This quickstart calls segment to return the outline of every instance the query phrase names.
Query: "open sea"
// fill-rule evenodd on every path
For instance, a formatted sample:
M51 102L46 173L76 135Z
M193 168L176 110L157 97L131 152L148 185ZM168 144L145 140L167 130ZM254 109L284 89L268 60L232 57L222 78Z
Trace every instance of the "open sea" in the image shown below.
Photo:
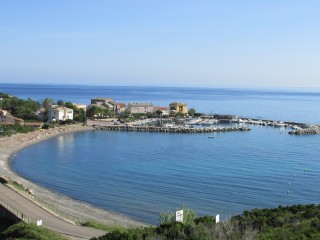
M319 204L320 194L320 135L295 136L287 134L290 129L249 125L253 129L248 132L230 132L210 134L177 134L95 131L75 133L50 139L23 150L14 157L13 168L17 173L34 182L55 191L102 208L108 209L154 224L159 223L159 212L169 210L174 211L183 206L191 208L197 212L199 216L207 214L212 215L219 214L223 219L253 208L271 208L280 205L315 203ZM224 89L141 87L112 87L45 85L0 84L0 92L6 92L21 98L31 98L40 101L47 97L54 99L89 104L92 97L111 97L120 102L151 102L155 105L167 106L171 101L183 101L200 112L210 113L233 114L245 117L320 124L320 92L315 92L251 89ZM216 138L207 138L213 134Z

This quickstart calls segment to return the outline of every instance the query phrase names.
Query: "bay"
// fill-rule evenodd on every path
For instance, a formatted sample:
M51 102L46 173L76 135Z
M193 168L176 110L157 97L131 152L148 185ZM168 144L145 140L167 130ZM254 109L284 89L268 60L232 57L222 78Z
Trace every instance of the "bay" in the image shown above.
M30 147L18 153L13 162L13 168L17 173L30 180L53 190L99 207L112 210L157 225L160 211L173 211L184 206L194 209L199 215L220 214L224 219L252 208L266 208L295 204L318 203L320 194L319 136L294 136L287 134L280 134L281 130L271 127L254 126L251 132L232 132L216 134L214 139L208 138L209 134L177 134L118 132L99 131L78 133L57 137Z
M208 138L209 134L180 134L117 132L97 131L76 133L58 137L32 146L19 152L13 160L12 167L19 174L32 181L58 192L99 207L112 210L154 224L158 224L159 212L169 210L174 211L183 205L193 209L200 215L211 214L219 214L225 219L244 210L294 204L319 203L320 192L319 188L320 154L319 135L305 136L294 136L287 134L288 129L258 126L249 126L253 129L248 132L230 132L215 134L215 138ZM320 97L319 93L276 90L246 89L159 88L147 87L111 87L1 84L1 90L23 98L43 99L47 97L69 101L89 104L92 97L112 97L118 101L129 102L147 101L166 106L173 101L184 101L202 112L236 114L241 116L312 123L319 123L319 109Z

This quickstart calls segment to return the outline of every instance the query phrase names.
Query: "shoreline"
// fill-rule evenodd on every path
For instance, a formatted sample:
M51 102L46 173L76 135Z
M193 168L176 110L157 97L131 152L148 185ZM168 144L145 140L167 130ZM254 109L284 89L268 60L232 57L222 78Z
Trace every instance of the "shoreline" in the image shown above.
M52 138L76 132L91 131L95 130L93 127L77 125L71 125L73 126L58 127L51 129L42 131L38 130L34 132L16 134L9 137L0 138L0 176L6 176L22 184L23 186L32 190L33 194L50 204L58 208L67 213L77 217L83 221L92 220L111 226L134 227L147 226L148 224L113 211L109 210L101 209L90 204L72 198L53 191L20 176L13 170L11 164L14 157L18 152L30 146Z

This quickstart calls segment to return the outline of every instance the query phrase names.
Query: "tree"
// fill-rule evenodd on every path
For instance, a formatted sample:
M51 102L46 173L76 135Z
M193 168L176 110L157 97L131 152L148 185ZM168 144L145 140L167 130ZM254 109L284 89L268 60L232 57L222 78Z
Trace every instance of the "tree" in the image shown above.
M109 109L96 106L92 106L92 107L88 109L87 114L88 117L91 118L100 117L100 118L102 117L106 117L114 114L109 110Z
M46 98L42 101L42 105L44 109L44 119L45 121L48 120L48 115L51 105L54 103L52 99L50 98Z
M40 108L40 104L37 102L30 99L30 98L26 100L20 99L16 97L6 97L0 102L1 104L1 108L10 112L13 116L27 120L34 120L37 118L34 114L34 112Z
M57 103L57 105L61 106L60 107L65 105L64 101L62 100L58 100Z
M154 112L159 116L161 116L163 112L161 110L158 110Z
M65 102L64 105L65 107L73 109L76 107L72 104L74 103L69 102Z
M73 114L74 116L73 117L74 121L79 122L85 123L87 120L87 118L86 113L84 109L78 108L70 102L66 102L65 101L64 106L68 108L73 109L74 113Z
M196 112L195 108L190 108L188 112L189 115L193 117L196 113Z

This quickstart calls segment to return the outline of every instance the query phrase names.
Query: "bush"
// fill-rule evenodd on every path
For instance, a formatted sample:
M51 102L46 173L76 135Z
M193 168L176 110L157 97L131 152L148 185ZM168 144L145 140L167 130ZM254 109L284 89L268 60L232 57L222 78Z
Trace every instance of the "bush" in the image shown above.
M124 231L117 230L109 233L97 239L105 240L152 239L186 239L190 240L229 239L258 239L262 240L279 239L295 239L300 240L309 239L320 240L320 217L319 219L320 205L295 205L288 207L284 207L280 206L274 209L254 209L250 211L246 211L242 214L234 217L229 221L221 222L216 225L214 216L206 216L198 218L194 218L195 214L191 209L189 213L185 208L184 216L190 214L190 220L184 223L175 222L175 215L170 211L160 213L161 225L157 227L131 229Z
M16 124L12 125L4 125L0 124L0 129L2 129L1 133L0 131L0 136L10 136L17 133L25 133L32 132L36 130L36 128L29 126L20 125Z
M26 224L22 222L12 226L7 229L0 235L0 239L26 239L47 240L65 240L67 239L58 234L43 227L38 227L33 224Z

